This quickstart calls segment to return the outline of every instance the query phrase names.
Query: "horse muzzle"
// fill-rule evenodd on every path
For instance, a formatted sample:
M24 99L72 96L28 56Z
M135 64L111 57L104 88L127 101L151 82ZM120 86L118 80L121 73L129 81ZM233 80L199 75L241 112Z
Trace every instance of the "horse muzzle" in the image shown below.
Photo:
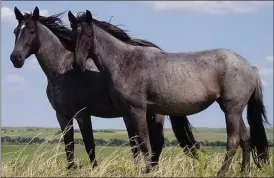
M10 55L10 59L13 64L14 67L16 68L20 68L24 65L24 61L25 61L23 57L21 57L23 56L17 53L13 53Z

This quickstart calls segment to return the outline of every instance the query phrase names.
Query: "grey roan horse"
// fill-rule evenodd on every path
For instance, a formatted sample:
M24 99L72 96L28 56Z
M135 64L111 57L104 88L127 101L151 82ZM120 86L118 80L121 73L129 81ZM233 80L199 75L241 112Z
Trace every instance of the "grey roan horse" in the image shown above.
M14 49L10 57L14 67L18 68L22 67L26 58L34 53L48 80L47 93L48 98L52 106L56 112L57 119L64 134L64 141L68 164L68 169L75 167L74 160L74 136L72 119L75 116L80 128L87 153L93 166L97 165L95 157L95 148L90 115L107 118L121 117L122 113L114 106L109 96L107 84L104 80L104 76L99 72L92 60L87 61L86 71L83 73L77 70L73 70L73 53L67 50L71 43L72 31L63 25L59 17L62 14L59 14L48 17L39 16L39 9L36 7L32 15L27 13L24 15L15 7L14 12L19 25L14 29L15 39L15 44ZM154 118L146 120L150 126L151 142L153 149L155 165L157 164L164 142L163 132L164 116L159 114L148 112L147 118ZM176 136L182 147L186 146L189 147L195 146L195 142L190 125L186 117L183 118L170 116L172 125ZM127 42L135 45L150 46L156 50L157 46L148 41L137 39L132 39ZM133 125L124 117L123 117L128 133L129 139L136 135ZM131 139L130 144L132 147L133 156L136 157L138 152L138 147L135 141ZM86 106L86 109L75 115L76 113ZM185 129L177 129L177 125Z
M226 49L215 49L196 52L182 53L169 53L152 48L130 45L120 40L100 27L92 17L92 15L89 10L75 17L70 11L68 15L75 38L75 62L80 68L83 63L81 60L91 57L98 68L104 74L109 87L109 91L113 102L134 125L141 142L147 143L140 146L143 153L148 153L147 159L150 160L151 149L149 138L148 128L146 122L146 113L147 109L161 114L170 115L189 115L197 113L204 110L216 101L225 115L227 131L227 152L222 166L217 176L222 176L226 175L234 155L239 144L241 144L243 149L243 155L242 170L245 174L249 171L250 153L250 148L255 162L260 167L262 162L267 164L269 159L268 150L268 143L263 122L268 123L263 102L262 85L257 69L249 64L248 61L233 51ZM250 135L247 131L242 120L242 112L247 105L247 116L250 127ZM148 169L150 169L150 164L148 161Z

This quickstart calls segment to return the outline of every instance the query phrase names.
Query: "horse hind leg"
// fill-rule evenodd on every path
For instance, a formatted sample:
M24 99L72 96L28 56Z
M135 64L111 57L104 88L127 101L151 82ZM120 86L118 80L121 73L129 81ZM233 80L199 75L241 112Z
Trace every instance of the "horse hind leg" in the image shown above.
M232 160L241 141L241 137L242 137L243 139L243 135L241 136L240 133L240 127L243 126L241 122L242 122L242 114L244 109L245 103L245 98L241 98L231 99L232 98L225 100L224 99L220 99L217 101L225 114L226 123L227 135L227 152L225 156L224 162L222 164L221 168L218 173L217 177L221 177L226 175L230 166ZM243 140L242 143L244 143Z
M227 136L227 152L224 161L220 170L218 173L218 177L222 177L226 175L230 166L232 159L234 156L239 145L240 141L239 126L240 126L241 112L237 112L235 113L226 113L226 118Z
M241 171L244 176L248 176L248 174L250 170L250 139L250 135L244 123L243 119L241 119L240 124L240 145L242 149L242 166Z
M187 155L188 156L194 159L198 160L198 157L197 150L201 149L199 144L195 139L192 131L193 129L193 128L188 119L187 116L170 116L170 118L172 129L179 144L182 149Z
M234 114L233 112L232 116L228 116L226 117L227 123L227 131L228 135L227 142L227 153L225 159L219 172L218 173L218 177L220 177L224 176L227 172L231 163L232 159L234 156L236 152L239 143L242 149L242 162L241 173L245 176L247 176L249 172L250 164L250 136L242 118L242 114ZM237 118L240 118L240 122L238 124ZM238 131L238 137L237 134L237 129Z

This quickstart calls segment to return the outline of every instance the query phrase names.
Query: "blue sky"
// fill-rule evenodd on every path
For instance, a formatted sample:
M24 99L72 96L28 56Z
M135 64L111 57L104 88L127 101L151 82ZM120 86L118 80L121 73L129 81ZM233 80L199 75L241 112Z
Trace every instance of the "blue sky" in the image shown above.
M152 41L165 50L171 52L182 52L202 50L216 48L228 48L233 50L249 60L251 64L258 67L264 84L264 97L268 118L273 125L273 2L201 2L101 2L83 2L63 1L59 2L51 1L36 2L32 1L22 2L2 2L1 13L2 42L1 49L1 88L2 86L1 100L2 104L1 121L2 126L29 126L52 127L59 127L58 123L55 116L55 112L48 101L46 94L47 79L37 62L36 58L33 55L28 58L23 68L19 69L14 68L9 58L14 46L14 39L13 30L18 22L14 19L13 9L16 5L21 11L28 11L33 10L35 6L39 7L40 13L46 16L66 10L70 10L74 13L88 9L92 12L94 17L101 20L109 21L110 17L113 16L111 23L116 24L122 24L122 27L128 30L133 37L141 38ZM225 120L224 115L217 104L214 104L203 112L189 116L190 122L197 127L225 127ZM95 129L104 128L113 128L124 129L125 127L121 118L113 119L96 118L92 117L93 126ZM170 123L167 119L164 127L170 127ZM64 21L67 22L67 15L64 15ZM244 111L244 119L246 122L246 115Z

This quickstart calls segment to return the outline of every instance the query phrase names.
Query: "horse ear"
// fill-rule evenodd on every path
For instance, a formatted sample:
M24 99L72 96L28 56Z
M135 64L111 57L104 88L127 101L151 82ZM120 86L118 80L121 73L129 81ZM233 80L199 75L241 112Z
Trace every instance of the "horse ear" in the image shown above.
M90 11L88 10L86 10L86 21L90 24L92 21L92 15Z
M31 19L35 21L37 21L39 18L39 8L36 6L33 12L32 18Z
M68 13L68 18L71 23L75 22L76 18L70 10Z
M18 8L15 6L14 10L15 16L18 21L20 21L24 19L24 17Z

